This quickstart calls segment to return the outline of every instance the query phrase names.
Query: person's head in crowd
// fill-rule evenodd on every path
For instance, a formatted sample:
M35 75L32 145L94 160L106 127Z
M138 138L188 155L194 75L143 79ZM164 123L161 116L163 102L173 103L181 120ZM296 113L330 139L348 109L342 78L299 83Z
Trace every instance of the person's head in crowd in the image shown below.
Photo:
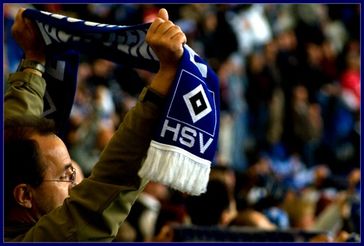
M316 202L311 200L307 198L305 194L302 194L299 196L296 194L292 196L288 196L283 205L283 207L288 214L290 219L290 224L292 228L296 228L305 230L310 228L314 225L315 221Z
M172 229L173 224L185 224L189 221L188 220L187 212L184 206L175 204L162 204L160 211L155 224L155 230L154 228L155 235L153 239L153 241L158 242L169 242L173 241L173 227Z
M36 221L43 215L60 206L68 195L70 190L76 183L76 169L73 167L72 162L66 147L62 140L54 134L54 125L50 120L22 117L4 121L4 158L5 182L5 210L6 220L10 220L22 218L28 222L32 222Z
M217 166L212 166L210 174L210 179L218 179L224 182L227 186L230 192L234 193L233 192L235 188L236 180L235 173L233 169L227 166L219 165L215 165Z
M158 200L160 203L169 199L170 193L169 188L165 185L161 183L157 182L150 181L145 187L143 191L143 193L146 193Z
M225 223L227 223L233 219L234 219L237 214L237 206L235 196L235 192L236 180L235 171L231 168L227 166L217 165L212 167L210 174L210 180L212 180L216 179L222 181L226 186L228 190L228 193L230 201L229 207L224 213L223 212L224 216Z
M213 179L208 182L207 189L206 193L199 196L191 196L187 197L186 202L186 207L191 220L192 224L204 226L209 225L227 225L231 220L229 211L230 205L230 199L228 189L225 183L217 179Z
M230 225L234 226L238 226L255 227L255 228L271 230L276 229L276 226L262 213L258 211L251 209L246 209L239 211L239 212L236 218L232 221Z
M272 173L269 160L260 150L258 147L252 147L246 151L246 153L248 164L248 172L255 177L256 176L267 175L271 173Z

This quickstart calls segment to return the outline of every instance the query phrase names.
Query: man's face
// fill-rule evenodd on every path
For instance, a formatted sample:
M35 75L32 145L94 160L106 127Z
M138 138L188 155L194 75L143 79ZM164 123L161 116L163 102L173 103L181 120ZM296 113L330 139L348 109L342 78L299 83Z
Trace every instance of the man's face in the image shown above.
M70 188L74 185L71 181L74 174L70 156L66 147L62 140L54 134L45 136L34 135L32 138L37 141L40 147L40 151L43 164L46 166L43 184L33 190L33 205L38 217L39 217L49 212L55 208L63 204L63 202L69 195Z

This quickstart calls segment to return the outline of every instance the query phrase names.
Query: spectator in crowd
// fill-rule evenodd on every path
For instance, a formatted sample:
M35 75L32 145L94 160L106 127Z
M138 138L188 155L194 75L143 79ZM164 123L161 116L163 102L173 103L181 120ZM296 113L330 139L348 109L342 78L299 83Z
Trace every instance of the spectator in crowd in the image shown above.
M190 221L189 222L189 217L184 204L174 203L170 201L162 204L160 211L155 224L154 232L155 234L152 240L154 242L170 242L174 240L173 229L173 225L188 225Z
M232 221L231 226L239 226L256 228L262 230L275 230L277 227L262 213L253 209L246 209L239 211L239 212L236 218Z
M155 233L154 231L157 219L161 209L162 203L168 200L169 192L168 188L164 185L159 183L153 182L149 182L144 189L135 202L128 216L127 221L132 227L136 231L136 236L135 241L140 242L153 240L152 239Z
M195 225L206 226L227 226L234 217L231 214L231 198L226 184L222 181L218 179L211 179L208 183L206 193L199 196L190 196L186 198L186 208L191 220L191 223Z

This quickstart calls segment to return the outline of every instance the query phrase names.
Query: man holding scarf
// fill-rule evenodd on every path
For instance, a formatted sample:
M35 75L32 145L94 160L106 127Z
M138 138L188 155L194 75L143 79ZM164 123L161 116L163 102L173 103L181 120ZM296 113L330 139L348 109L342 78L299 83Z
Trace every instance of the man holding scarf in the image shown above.
M68 152L62 140L54 134L43 120L38 119L43 111L43 100L46 84L43 78L45 58L44 45L34 24L22 16L23 8L18 13L12 30L13 36L24 51L25 57L17 72L9 76L10 87L4 98L5 129L4 133L5 205L4 233L5 241L113 241L120 225L125 220L133 203L148 181L139 177L137 173L146 154L156 125L159 119L164 99L168 94L183 52L183 45L186 41L186 37L179 27L170 22L166 9L161 9L148 31L146 40L159 59L160 67L151 84L141 92L136 106L128 112L123 122L101 155L90 176L75 186L75 172Z

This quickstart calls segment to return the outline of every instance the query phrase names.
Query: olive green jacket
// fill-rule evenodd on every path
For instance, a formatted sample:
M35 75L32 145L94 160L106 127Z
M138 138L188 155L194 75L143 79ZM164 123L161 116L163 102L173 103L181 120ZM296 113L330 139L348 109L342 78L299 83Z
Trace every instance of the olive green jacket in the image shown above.
M149 101L143 101L147 89L144 88L135 107L128 112L119 128L101 155L99 160L93 169L92 174L71 190L70 197L66 199L62 205L41 218L36 224L26 225L21 223L14 225L4 225L5 241L112 241L117 233L119 226L125 219L138 195L142 190L147 182L146 180L141 180L137 174L150 143L153 129L157 122L160 111L157 105ZM28 73L18 72L8 77L10 86L4 98L4 117L9 119L13 116L32 115L41 115L43 111L43 96L45 92L45 82L43 78Z

